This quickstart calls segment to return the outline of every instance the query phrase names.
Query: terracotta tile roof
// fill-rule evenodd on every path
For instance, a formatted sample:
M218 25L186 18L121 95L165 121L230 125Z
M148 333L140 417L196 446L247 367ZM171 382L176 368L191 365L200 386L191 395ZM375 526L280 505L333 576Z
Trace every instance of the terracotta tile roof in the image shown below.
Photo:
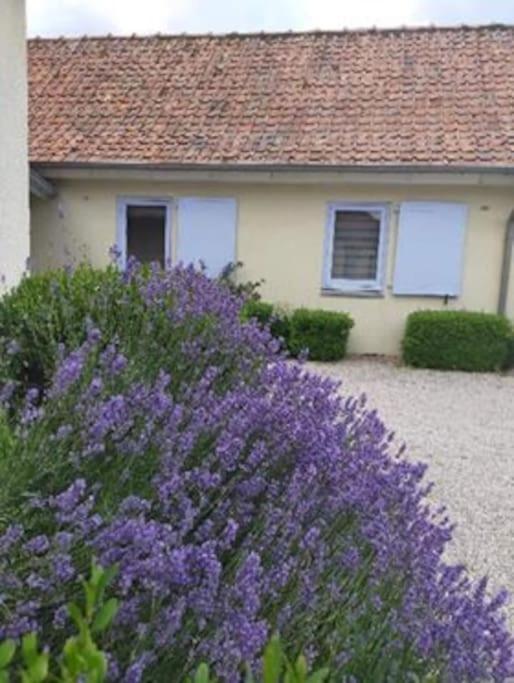
M514 166L514 26L438 28L211 36L110 37L29 41L31 159L35 162L113 162L269 164L444 165Z

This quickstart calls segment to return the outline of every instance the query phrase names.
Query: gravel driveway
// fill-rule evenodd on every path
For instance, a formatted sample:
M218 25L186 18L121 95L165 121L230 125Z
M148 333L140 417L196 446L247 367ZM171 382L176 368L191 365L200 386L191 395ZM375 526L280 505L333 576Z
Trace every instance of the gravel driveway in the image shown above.
M473 574L489 574L493 586L506 586L513 595L509 609L511 620L514 627L514 376L421 370L399 367L390 362L364 359L348 359L341 363L331 364L310 363L312 368L342 381L341 392L356 395L367 393L369 407L376 408L388 427L396 432L397 440L406 442L408 456L429 463L428 478L436 484L431 498L447 505L451 519L457 523L454 546L450 551L451 558L465 563Z

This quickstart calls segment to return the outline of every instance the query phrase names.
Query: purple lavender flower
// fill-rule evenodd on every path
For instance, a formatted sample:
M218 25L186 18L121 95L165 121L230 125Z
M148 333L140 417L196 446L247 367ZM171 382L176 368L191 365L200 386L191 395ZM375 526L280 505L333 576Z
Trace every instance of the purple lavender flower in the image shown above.
M47 552L50 546L50 544L47 535L39 535L29 540L24 546L24 550L28 553L32 554L41 555Z
M424 485L425 467L398 456L392 436L374 412L367 410L364 397L341 399L335 384L281 359L269 334L253 323L240 323L240 300L192 268L144 272L131 263L119 305L141 306L145 312L135 340L107 338L102 328L103 351L95 347L101 336L89 328L89 339L81 348L64 352L42 411L24 428L24 441L36 444L47 490L35 492L42 498L40 530L33 510L20 513L30 533L11 526L0 538L0 572L4 610L0 616L0 636L39 627L46 637L48 624L64 625L62 608L73 592L72 581L94 554L102 565L119 567L113 590L123 603L109 636L114 680L182 680L196 661L209 660L224 683L240 680L242 662L257 663L268 635L279 626L286 642L300 642L314 662L324 650L333 653L334 676L340 681L359 664L356 641L396 663L407 661L441 672L450 683L486 680L504 681L514 673L514 645L502 614L506 594L490 592L484 581L475 585L461 567L448 565L443 558L453 530L445 512L427 505L428 486ZM377 672L367 669L363 680L379 680Z
M18 524L11 524L0 537L0 552L2 555L7 553L22 537L24 532L22 526Z

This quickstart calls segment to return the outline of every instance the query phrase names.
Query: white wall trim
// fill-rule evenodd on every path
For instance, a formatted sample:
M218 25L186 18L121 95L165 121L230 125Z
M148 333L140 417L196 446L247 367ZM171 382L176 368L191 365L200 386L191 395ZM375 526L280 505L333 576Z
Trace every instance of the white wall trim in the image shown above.
M168 269L172 264L173 255L172 242L172 221L173 201L170 197L126 196L119 196L116 200L116 244L119 254L119 264L121 268L125 269L127 261L127 242L126 221L127 207L132 206L164 206L166 210L165 219L165 264Z

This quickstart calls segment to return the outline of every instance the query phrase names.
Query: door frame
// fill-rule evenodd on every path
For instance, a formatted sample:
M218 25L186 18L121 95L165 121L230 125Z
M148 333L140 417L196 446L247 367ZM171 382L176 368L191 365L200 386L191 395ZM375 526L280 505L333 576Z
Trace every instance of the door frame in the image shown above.
M117 260L119 267L125 270L127 262L127 208L130 206L161 206L165 208L165 227L164 244L165 250L164 257L165 269L171 268L173 255L172 242L172 223L173 201L170 197L160 197L134 196L128 195L117 197L116 204L116 238Z

